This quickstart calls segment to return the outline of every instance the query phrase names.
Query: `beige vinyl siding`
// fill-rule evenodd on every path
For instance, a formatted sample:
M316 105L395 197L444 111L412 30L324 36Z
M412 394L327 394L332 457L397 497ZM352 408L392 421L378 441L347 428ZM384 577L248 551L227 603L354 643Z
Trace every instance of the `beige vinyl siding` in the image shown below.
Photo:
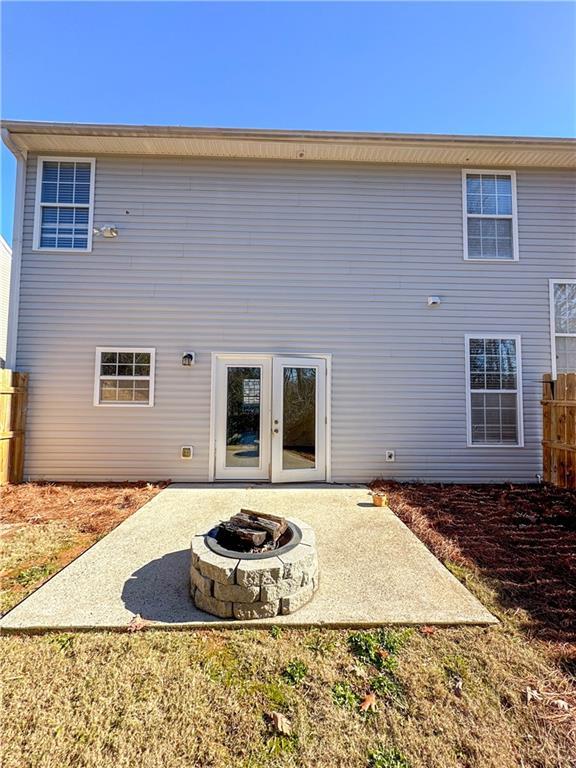
M120 228L117 240L94 237L92 253L32 252L32 238L36 162L30 159L27 181L18 346L18 369L31 371L26 474L31 478L208 480L212 352L332 353L332 480L365 481L377 476L442 481L534 480L540 469L540 378L550 367L548 279L576 278L576 189L574 173L560 170L517 170L520 262L497 264L463 261L461 168L105 156L96 158L94 226L113 224ZM465 333L522 334L525 448L466 448ZM120 346L156 348L155 406L147 409L93 407L95 347ZM182 369L179 356L188 350L197 352L196 366ZM178 457L182 445L194 445L194 459L184 462ZM440 295L443 304L428 309L427 295ZM385 449L396 450L396 463L384 462Z

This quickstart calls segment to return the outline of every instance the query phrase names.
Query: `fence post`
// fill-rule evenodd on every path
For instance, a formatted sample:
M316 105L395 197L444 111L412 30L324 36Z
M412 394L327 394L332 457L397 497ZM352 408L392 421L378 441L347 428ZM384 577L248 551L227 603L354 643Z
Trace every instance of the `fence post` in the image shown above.
M566 487L566 439L566 408L564 404L566 400L566 373L559 373L557 377L556 385L554 410L555 414L555 432L552 439L558 444L554 450L555 456L555 484L561 487Z
M565 442L568 447L566 453L566 487L576 489L576 373L569 373L566 378L566 438Z
M552 398L552 381L551 374L546 373L543 378L542 406L543 410L543 480L551 483L552 451L551 445L552 437L552 406L551 402Z
M0 485L22 482L24 466L24 448L28 374L0 368Z

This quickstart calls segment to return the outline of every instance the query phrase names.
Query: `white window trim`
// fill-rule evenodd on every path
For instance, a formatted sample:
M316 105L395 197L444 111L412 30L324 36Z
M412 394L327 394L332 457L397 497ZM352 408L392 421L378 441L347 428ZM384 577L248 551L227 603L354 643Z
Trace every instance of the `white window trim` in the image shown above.
M552 379L556 381L557 377L556 342L556 337L574 337L576 334L562 333L557 333L555 329L555 305L554 286L558 284L576 284L576 279L555 279L549 279L550 324L551 348L551 365Z
M38 156L37 161L37 170L34 217L33 251L42 251L66 253L87 253L92 251L95 177L95 158L85 157L55 156ZM61 203L41 204L43 165L45 161L60 162L77 162L90 163L91 167L90 182L90 204ZM86 249L76 248L46 247L40 246L41 226L41 211L42 205L50 205L54 207L87 207L89 211L88 222L88 243Z
M124 407L131 408L146 407L154 407L155 361L155 348L121 346L121 347L106 346L106 347L96 347L95 360L94 395L93 402L94 406L105 407ZM148 403L129 401L118 401L100 402L100 378L111 378L106 376L101 376L101 355L106 352L121 353L119 352L138 353L150 353L150 377L136 377L145 380L149 380L149 399ZM133 380L135 377L131 376L117 378Z
M467 447L477 449L509 449L524 448L523 388L522 383L522 364L521 335L507 333L481 333L470 333L465 335L465 376L467 423ZM514 339L516 344L517 381L515 393L517 397L517 426L518 442L514 444L499 444L477 443L472 442L471 405L471 398L472 390L470 384L470 339Z
M499 169L500 170L482 169L462 169L462 202L463 224L463 260L478 263L497 263L504 264L518 262L519 258L518 224L517 203L517 194L516 171ZM513 259L496 259L474 258L469 256L468 251L468 219L470 215L475 218L502 219L512 219ZM468 174L482 174L507 176L511 177L512 204L512 215L467 214L467 184L466 180Z

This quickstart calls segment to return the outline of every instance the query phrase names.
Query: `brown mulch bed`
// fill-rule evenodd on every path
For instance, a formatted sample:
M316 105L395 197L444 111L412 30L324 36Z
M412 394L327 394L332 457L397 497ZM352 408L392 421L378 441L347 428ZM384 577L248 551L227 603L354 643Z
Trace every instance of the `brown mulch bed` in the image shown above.
M511 608L520 608L530 616L530 632L542 639L562 643L576 642L576 493L545 485L470 485L418 484L377 481L372 486L387 493L389 506L440 559L478 570L495 584L503 604Z
M18 485L11 485L0 488L0 505L2 509L2 523L14 525L25 524L41 524L56 520L70 522L79 532L101 535L107 533L157 494L167 483L127 482L121 483L26 483Z

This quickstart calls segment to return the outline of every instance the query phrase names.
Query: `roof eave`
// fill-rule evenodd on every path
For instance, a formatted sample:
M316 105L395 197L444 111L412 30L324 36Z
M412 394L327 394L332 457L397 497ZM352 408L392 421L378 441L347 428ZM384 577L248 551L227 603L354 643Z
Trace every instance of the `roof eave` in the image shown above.
M10 142L23 151L53 153L194 156L199 157L268 159L306 161L332 161L382 163L500 166L576 167L576 140L560 138L507 137L483 136L353 133L212 128L44 123L5 120L2 125L9 135Z

